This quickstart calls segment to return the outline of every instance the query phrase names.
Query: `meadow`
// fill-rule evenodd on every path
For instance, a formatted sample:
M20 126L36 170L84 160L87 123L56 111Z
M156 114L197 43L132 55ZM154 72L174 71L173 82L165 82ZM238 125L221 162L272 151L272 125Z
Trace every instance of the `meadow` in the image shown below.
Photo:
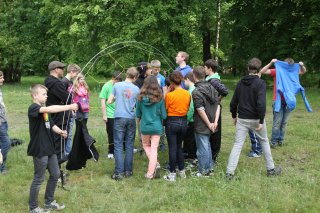
M300 96L297 96L297 108L292 112L287 129L286 137L284 146L272 150L275 163L282 166L282 176L267 178L264 157L251 159L246 156L251 148L248 138L243 148L236 173L236 178L230 182L225 179L225 172L228 158L232 147L235 130L229 110L229 105L237 79L227 77L225 81L231 92L222 102L223 107L222 120L222 144L220 156L213 176L209 178L193 178L187 170L187 179L178 179L175 183L167 182L162 179L147 181L144 177L147 167L146 155L134 154L134 176L120 181L115 181L110 178L114 167L114 160L106 159L107 149L105 125L102 121L98 97L100 88L107 79L87 77L91 90L91 109L88 124L89 132L97 141L95 145L100 153L100 158L98 162L88 161L86 168L76 171L71 171L66 186L67 191L58 186L55 195L56 201L65 203L66 209L62 212L198 212L320 212L320 165L319 155L320 121L320 104L319 89L313 88L306 88L306 95L313 109L313 113L308 113ZM28 90L32 83L43 83L44 77L24 77L21 84L5 85L2 88L5 103L8 109L9 138L18 138L24 141L22 145L12 148L9 153L7 163L8 175L0 177L0 212L4 213L19 212L28 212L28 203L29 189L33 176L33 168L32 157L28 156L26 152L29 140L27 110L32 101ZM268 86L267 95L267 109L266 120L270 139L272 120L272 87ZM160 162L163 167L168 160L168 153L159 151ZM44 199L45 181L39 194L39 205L43 207ZM137 140L134 146L139 147ZM163 169L161 175L166 174Z

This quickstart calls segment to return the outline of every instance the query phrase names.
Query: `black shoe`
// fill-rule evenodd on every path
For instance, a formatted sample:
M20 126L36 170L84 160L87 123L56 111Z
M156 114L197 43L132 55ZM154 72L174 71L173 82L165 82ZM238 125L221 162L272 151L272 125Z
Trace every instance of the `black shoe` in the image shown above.
M123 176L121 174L117 174L115 173L110 177L114 180L119 181L123 179Z
M276 176L280 175L282 170L280 166L276 166L278 167L273 168L275 169L267 170L267 175L268 177L272 176Z
M132 176L133 176L133 172L131 171L126 171L125 173L125 177L128 178Z

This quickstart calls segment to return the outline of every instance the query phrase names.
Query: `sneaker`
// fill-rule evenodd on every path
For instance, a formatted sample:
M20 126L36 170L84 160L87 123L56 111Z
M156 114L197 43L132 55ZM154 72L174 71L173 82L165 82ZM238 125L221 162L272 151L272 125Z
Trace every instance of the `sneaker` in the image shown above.
M185 170L179 170L179 173L178 171L180 178L186 179L186 175Z
M137 153L139 150L135 148L133 149L133 153Z
M162 177L165 179L165 180L173 182L176 181L176 173L172 173L168 172L168 174Z
M39 207L38 207L34 209L29 211L29 213L50 213L50 211L48 210L43 209Z
M208 173L204 174L198 171L194 173L192 173L193 178L194 177L210 177L210 173Z
M234 178L234 174L226 173L226 179L228 180L232 180Z
M128 178L132 176L133 176L133 172L131 171L126 171L125 173L125 177Z
M114 154L110 153L107 155L108 160L109 159L114 159Z
M2 170L0 173L2 175L7 175L8 174L7 170Z
M121 174L117 174L115 173L110 177L114 180L119 181L123 179L123 176Z
M273 169L267 170L267 175L268 177L272 176L276 176L280 175L282 170L280 166L278 166Z
M281 146L279 147L283 146L283 141L278 141L278 146Z
M65 209L65 205L63 204L58 204L55 200L49 204L45 204L44 206L44 210L53 210L57 211Z
M277 144L272 142L271 144L270 142L270 147L274 149L275 148L277 147Z
M261 157L261 154L257 154L256 152L252 151L247 155L249 158L257 158Z
M160 171L161 167L159 163L157 163L156 168L154 174L154 178L158 179L159 177L160 179Z

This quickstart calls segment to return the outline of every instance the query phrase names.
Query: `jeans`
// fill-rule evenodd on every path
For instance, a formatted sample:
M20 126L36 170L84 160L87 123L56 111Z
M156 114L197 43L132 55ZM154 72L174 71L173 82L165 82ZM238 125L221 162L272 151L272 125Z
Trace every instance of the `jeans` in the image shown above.
M141 136L143 147L147 156L149 160L147 175L148 177L152 178L155 172L156 167L157 163L158 149L160 139L160 135L141 135Z
M220 151L221 145L221 140L222 124L222 120L221 118L222 108L220 104L220 115L218 121L218 129L215 133L211 134L210 139L211 150L212 154L212 158L214 162L216 162Z
M211 147L210 142L210 134L205 134L195 133L196 142L197 146L197 153L198 165L198 169L200 173L205 174L209 173L209 171L213 169L213 164Z
M253 131L249 130L249 135L251 143L251 151L257 153L255 154L259 154L259 156L262 152L262 148L261 145L257 136Z
M237 118L236 131L235 139L234 140L234 144L229 157L227 169L227 173L232 174L235 172L239 159L242 148L249 130L253 131L255 133L259 140L261 144L264 155L267 170L274 169L274 162L273 160L267 135L267 130L266 123L264 120L263 127L260 131L256 131L255 129L259 124L259 119L243 119Z
M114 154L114 139L113 135L114 123L114 118L108 118L108 121L106 123L106 129L108 137L108 153L110 154Z
M70 154L72 146L72 132L74 124L75 119L73 115L70 115L69 121L67 125L67 133L68 133L66 141L65 154L68 155Z
M286 126L288 121L291 110L289 110L285 101L283 99L281 102L281 107L279 112L277 112L273 111L273 123L272 130L271 143L275 145L278 142L280 144L284 143L283 142L286 130ZM275 104L273 102L273 110Z
M8 126L7 122L0 122L0 147L3 158L3 162L0 166L0 173L6 170L6 165L7 155L11 146L11 141L8 135Z
M45 178L45 172L47 168L49 172L49 178L47 182L45 194L45 204L50 204L53 200L54 202L54 195L58 179L60 176L60 172L58 163L57 156L58 155L54 154L50 156L37 157L33 157L34 167L34 176L30 189L29 202L29 206L30 210L34 209L38 207L38 198L39 192L41 185Z
M189 122L188 125L187 131L184 138L183 145L183 149L185 154L187 154L186 158L190 159L194 159L198 156L196 156L197 148L196 141L194 133L194 122Z
M174 116L171 116L167 117L165 129L169 147L169 161L170 171L171 173L175 172L177 164L179 170L183 170L184 168L184 155L182 147L182 142L187 130L187 118L185 117Z
M115 174L121 174L125 172L132 172L133 168L133 150L135 138L136 130L136 123L135 119L123 118L115 118L114 123L114 130L113 134L114 138L114 147L115 169ZM123 147L125 143L125 157L123 160Z

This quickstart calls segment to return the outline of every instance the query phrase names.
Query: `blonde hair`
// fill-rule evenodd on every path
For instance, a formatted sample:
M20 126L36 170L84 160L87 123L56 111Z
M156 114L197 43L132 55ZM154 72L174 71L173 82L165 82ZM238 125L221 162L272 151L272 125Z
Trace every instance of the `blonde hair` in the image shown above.
M80 78L84 78L84 75L80 73L80 75L79 73L74 81L73 86L73 92L75 92L75 94L78 90L80 86L79 80ZM83 83L83 85L88 92L89 90L89 88L85 80Z
M160 68L161 66L161 62L158 60L152 60L150 63L151 67Z
M40 89L44 89L44 90L48 91L47 87L43 86L45 85L38 84L34 84L36 85L32 85L30 88L30 91L32 98L33 96L38 94L38 90Z
M126 73L126 77L132 79L137 78L139 73L138 74L138 70L134 67L130 67L130 69L129 67Z
M189 59L189 54L188 53L183 51L179 51L178 54L180 54L183 58L184 56L184 60L186 63Z

